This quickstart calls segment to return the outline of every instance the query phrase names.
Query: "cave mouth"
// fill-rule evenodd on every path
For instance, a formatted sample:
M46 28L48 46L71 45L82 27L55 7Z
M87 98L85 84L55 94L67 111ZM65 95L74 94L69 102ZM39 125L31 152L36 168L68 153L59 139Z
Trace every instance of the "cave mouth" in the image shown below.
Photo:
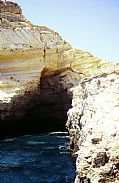
M38 103L36 106L28 111L27 120L28 121L30 122L32 130L33 129L37 132L57 131L66 131L65 125L67 120L67 112L71 107L72 98L71 97L67 91L68 90L64 88L61 81L59 73L55 73L51 75L45 76L44 77L44 73L42 73L40 80L39 92L39 96L37 97Z
M36 94L32 95L32 97L30 101L32 103L34 103L32 108L29 107L30 103L29 103L28 108L26 112L26 114L24 118L15 120L14 117L12 120L1 123L0 132L0 137L3 138L9 138L27 134L36 134L48 132L59 131L66 131L65 125L67 120L67 112L71 107L71 102L72 100L70 95L68 94L67 89L64 89L64 88L60 81L60 77L59 74L52 74L52 75L45 77L43 75L41 76L39 89Z

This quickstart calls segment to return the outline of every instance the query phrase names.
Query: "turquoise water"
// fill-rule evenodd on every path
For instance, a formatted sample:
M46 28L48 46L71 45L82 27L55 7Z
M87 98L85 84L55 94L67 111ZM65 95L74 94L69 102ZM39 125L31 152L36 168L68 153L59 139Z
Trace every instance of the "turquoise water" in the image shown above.
M0 183L72 183L74 182L75 174L75 163L73 159L71 157L69 151L69 138L66 133L48 133L50 134L32 135L27 135L12 139L6 140L0 142Z

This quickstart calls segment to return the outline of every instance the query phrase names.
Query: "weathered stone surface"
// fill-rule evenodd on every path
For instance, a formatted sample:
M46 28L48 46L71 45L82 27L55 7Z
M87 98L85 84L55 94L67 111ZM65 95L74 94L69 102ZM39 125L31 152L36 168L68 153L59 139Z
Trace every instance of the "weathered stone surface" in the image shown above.
M25 20L22 14L22 10L18 4L16 3L11 2L7 1L6 2L4 1L0 1L0 21L7 20L5 21L14 22L21 22Z
M118 168L119 160L119 113L118 115L119 107L119 67L110 74L100 75L97 77L91 78L85 82L80 83L79 86L72 88L73 93L72 108L69 110L68 115L67 127L69 131L70 135L71 143L74 148L73 150L78 157L76 162L77 170L77 175L75 183L83 182L87 182L96 183L101 182L112 183L119 182L119 166Z
M4 20L1 20L0 53L0 83L1 91L0 89L1 111L1 121L10 119L22 119L30 108L40 105L42 108L38 109L43 112L51 106L49 114L54 113L54 119L62 118L66 119L66 111L70 108L71 99L69 90L72 86L76 86L80 80L85 78L85 76L74 73L67 69L73 60L72 67L86 74L86 76L95 75L103 71L102 70L106 68L107 63L101 59L93 57L91 54L77 49L72 49L70 45L65 41L61 38L59 34L48 28L43 26L35 26L25 21L25 24L22 24L18 21L12 22L7 18L7 23L11 26L3 26ZM20 14L20 16L23 16L20 7L16 4L7 2L7 4L2 2L2 5L5 13L12 11L13 14ZM112 63L108 64L111 68L115 67ZM40 78L42 78L42 86L40 86ZM55 113L54 111L56 105L61 107L56 107ZM32 105L30 100L34 101ZM49 115L49 119L52 115ZM64 113L65 115L61 115Z
M0 1L1 12L0 13L0 97L0 136L5 136L11 133L18 135L21 133L37 132L42 131L42 126L45 130L54 130L63 128L67 118L66 114L69 108L67 125L70 135L70 140L72 152L77 156L77 160L76 164L77 168L77 176L75 182L93 182L91 183L105 182L110 183L119 181L119 117L118 113L119 109L119 74L118 76L119 68L118 64L108 63L98 58L94 57L90 53L77 49L73 49L67 42L62 39L58 33L44 26L35 26L25 19L19 6L15 3ZM69 66L72 61L72 68L85 74L80 74L73 72ZM73 92L72 109L71 107L71 103L72 92Z
M20 5L19 7L17 3L10 2L8 1L4 2L6 1L0 1L0 13L5 13L10 12L8 13L18 14L22 15L22 11L20 7Z

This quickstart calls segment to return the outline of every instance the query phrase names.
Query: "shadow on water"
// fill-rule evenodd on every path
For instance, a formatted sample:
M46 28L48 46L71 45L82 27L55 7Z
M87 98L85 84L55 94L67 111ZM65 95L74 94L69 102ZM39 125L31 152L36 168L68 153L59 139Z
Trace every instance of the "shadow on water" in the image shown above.
M66 132L65 125L67 118L67 112L71 105L71 99L66 90L60 85L59 81L59 77L60 76L56 75L51 78L42 78L40 85L40 90L33 94L25 93L25 95L17 97L17 99L13 100L12 110L10 112L8 107L8 120L6 119L0 122L0 137L3 139L7 139L0 142L0 183L64 183L73 183L75 176L75 160L71 156L69 150L69 139ZM25 111L25 115L22 119L16 118L17 112L21 115L21 111ZM62 131L62 133L52 133L56 131ZM23 101L27 101L26 103ZM49 82L52 81L52 83Z
M16 138L1 141L0 146L1 151L0 152L0 183L11 183L9 182L16 183L72 183L74 182L75 174L75 162L72 158L69 151L69 138L66 132L55 133L51 132L53 133L47 133L39 135L27 135Z

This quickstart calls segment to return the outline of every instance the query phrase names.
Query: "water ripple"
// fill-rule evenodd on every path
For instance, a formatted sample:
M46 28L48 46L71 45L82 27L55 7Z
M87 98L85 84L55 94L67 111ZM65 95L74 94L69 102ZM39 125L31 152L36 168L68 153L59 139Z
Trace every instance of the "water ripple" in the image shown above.
M57 132L53 133L38 135L26 135L19 138L9 139L0 142L0 150L1 148L0 155L0 183L54 183L72 183L74 182L75 172L75 163L73 159L71 157L69 151L69 138L67 133Z

